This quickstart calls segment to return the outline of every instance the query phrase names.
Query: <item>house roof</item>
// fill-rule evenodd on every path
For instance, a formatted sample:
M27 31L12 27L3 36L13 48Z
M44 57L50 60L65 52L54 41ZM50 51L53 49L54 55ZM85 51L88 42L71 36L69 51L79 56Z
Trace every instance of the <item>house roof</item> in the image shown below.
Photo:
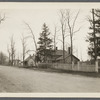
M53 54L61 56L63 55L63 50L57 50L52 54L55 55ZM68 51L65 51L65 55L68 55L67 52Z
M63 58L63 56L62 56L58 58L56 59L58 60L62 60ZM72 56L79 61L79 60L76 56L72 55ZM66 56L65 59L69 57L70 55L71 57L71 54L70 54Z
M24 60L25 61L29 61L27 60L33 59L34 61L34 56L31 56L31 55Z

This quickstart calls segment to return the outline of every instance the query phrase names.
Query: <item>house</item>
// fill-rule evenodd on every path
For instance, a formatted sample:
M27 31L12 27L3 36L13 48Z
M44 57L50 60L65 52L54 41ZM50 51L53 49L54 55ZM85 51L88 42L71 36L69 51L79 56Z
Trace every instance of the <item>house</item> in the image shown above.
M57 63L55 62L59 63L63 63L63 50L58 50L56 46L56 50L52 50L52 52L50 56L48 56L50 55L46 56L46 63ZM64 56L65 59L65 63L71 63L71 59L70 48L68 48L68 51L64 51L65 57ZM79 60L80 61L76 56L72 55L73 62L76 64ZM41 56L43 62L43 58L45 57Z
M52 62L57 62L57 59L63 56L63 51L64 50L58 50L56 47L56 49L52 54L52 60L51 58ZM64 52L65 54L66 57L67 55L67 51Z
M70 54L66 56L65 57L65 63L66 63L70 64L71 62L71 54ZM77 64L78 61L80 61L76 56L72 55L72 57L74 64ZM56 62L63 63L63 56L62 56L58 58L57 57Z
M36 66L35 65L35 55L31 56L31 55L24 60L24 65L30 67Z
M56 47L56 50L52 53L52 57L51 62L63 63L63 50L58 50ZM65 56L65 63L71 63L71 59L70 48L67 49L69 50L64 52ZM76 56L72 55L73 62L76 64L79 60L80 61Z

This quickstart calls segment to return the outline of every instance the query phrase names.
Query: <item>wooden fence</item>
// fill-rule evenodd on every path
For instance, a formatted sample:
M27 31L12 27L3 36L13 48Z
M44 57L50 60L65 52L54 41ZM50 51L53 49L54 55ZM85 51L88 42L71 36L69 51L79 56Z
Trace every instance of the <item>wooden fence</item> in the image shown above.
M52 64L52 68L64 70L75 71L89 72L98 72L98 63L97 61L94 65L84 64L83 62L83 64L79 62L77 63L79 64L66 64L56 63Z
M64 70L75 71L89 72L98 72L98 62L97 62L93 65L92 63L92 65L78 62L77 64L71 63L73 64L69 64L57 63L40 63L39 66L41 68L51 68Z

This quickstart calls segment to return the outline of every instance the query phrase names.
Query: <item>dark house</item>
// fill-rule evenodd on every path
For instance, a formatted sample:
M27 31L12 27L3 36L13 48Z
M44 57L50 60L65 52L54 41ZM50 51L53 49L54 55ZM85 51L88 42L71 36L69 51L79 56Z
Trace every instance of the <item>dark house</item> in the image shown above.
M65 57L65 63L66 63L70 64L71 62L71 55L70 54L66 56ZM77 64L78 61L80 61L76 56L72 55L72 57L74 64ZM57 57L56 62L63 63L63 56L62 56L58 58Z
M63 50L60 50L56 49L52 54L52 60L51 58L52 62L57 62L57 59L63 56ZM67 51L65 51L65 56L67 56Z
M52 62L57 63L55 62L59 63L63 63L63 54L63 50L59 50L56 48L57 49L52 52L52 57L50 57L52 58L48 57L47 62ZM65 63L71 63L71 59L70 48L68 48L68 52L66 51L64 52L65 54ZM76 56L72 55L73 62L76 64L79 60L80 61Z
M30 67L35 66L35 56L33 55L32 57L31 55L25 59L24 64L26 66Z

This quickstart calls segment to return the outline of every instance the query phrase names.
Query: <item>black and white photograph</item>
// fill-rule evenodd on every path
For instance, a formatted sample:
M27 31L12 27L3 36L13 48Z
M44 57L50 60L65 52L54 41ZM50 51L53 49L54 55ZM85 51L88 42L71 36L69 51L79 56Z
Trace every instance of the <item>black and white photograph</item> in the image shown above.
M14 3L8 2L10 3L5 3L1 2L0 5L0 93L41 93L41 97L43 93L100 93L100 3L96 4L92 3L93 4L83 3Z

